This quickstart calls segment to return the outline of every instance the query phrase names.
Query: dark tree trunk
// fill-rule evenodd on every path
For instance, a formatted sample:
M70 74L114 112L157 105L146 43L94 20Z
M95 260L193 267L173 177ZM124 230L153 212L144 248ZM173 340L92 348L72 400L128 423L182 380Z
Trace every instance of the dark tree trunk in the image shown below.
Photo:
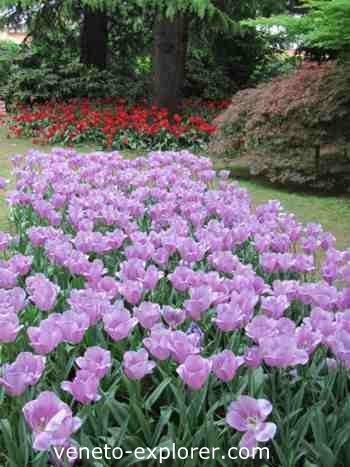
M94 66L100 69L106 69L107 55L108 33L107 15L103 10L92 9L88 7L84 7L83 20L81 34L81 62L87 65Z
M153 64L153 72L154 76L153 81L154 88L153 93L153 103L159 107L168 109L170 113L175 113L178 109L181 102L182 92L185 76L185 70L188 36L188 19L183 15L179 14L172 18L159 17L155 22L153 34L154 43Z

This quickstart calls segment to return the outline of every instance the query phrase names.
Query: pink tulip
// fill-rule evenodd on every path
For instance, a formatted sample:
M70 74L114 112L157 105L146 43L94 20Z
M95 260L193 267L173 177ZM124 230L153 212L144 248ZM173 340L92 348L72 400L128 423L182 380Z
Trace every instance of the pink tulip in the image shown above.
M275 435L277 428L274 423L266 422L265 421L272 411L272 405L267 400L261 399L256 399L246 396L242 396L236 401L232 402L229 407L226 419L227 424L236 430L245 433L240 442L240 448L247 448L253 455L253 451L257 446L258 442L265 442L273 438Z
M160 307L158 304L149 302L144 302L135 310L134 315L143 328L150 329L154 326L160 321L161 317Z
M220 379L226 382L228 382L233 379L239 367L244 363L244 359L241 357L237 357L233 352L228 350L224 350L224 351L215 355L210 359L212 363L212 370L215 375Z
M7 314L0 314L0 343L8 343L13 342L16 340L18 332L23 326L20 325L18 317L15 313L11 312Z
M28 386L35 385L39 380L45 368L45 358L41 356L36 356L28 352L21 352L13 363L9 365L4 365L2 368L2 376L0 379L0 385L3 385L7 393L13 396L19 396L25 391Z
M138 351L128 351L124 353L123 360L123 369L125 374L129 379L136 380L142 379L146 375L152 373L155 367L155 363L148 360L148 354L145 349L141 349Z
M152 356L160 360L165 360L170 357L169 340L171 333L171 331L160 324L158 324L151 329L151 333L150 337L143 339L143 344Z
M49 281L43 274L39 273L29 277L26 280L26 286L29 293L29 297L32 302L41 310L45 311L49 311L53 308L55 304L56 298L60 290L58 286Z
M96 401L100 399L100 397L98 394L99 378L95 374L85 370L79 370L76 374L75 378L72 382L68 381L62 381L61 388L65 391L70 392L77 401L83 404L88 404Z
M37 399L31 401L25 404L23 410L24 416L26 420L33 432L34 437L33 448L38 451L48 451L51 447L62 445L70 439L71 435L79 429L82 423L78 417L73 417L72 412L68 405L62 402L53 392L46 391L39 394Z
M111 356L111 352L103 349L98 346L93 347L89 347L86 351L83 357L76 358L76 362L80 369L85 370L95 375L100 379L104 377L107 373L112 364Z
M137 325L138 321L136 318L132 318L129 312L121 305L115 305L110 308L110 311L103 316L104 329L111 338L115 341L119 341L127 338L133 328Z
M210 360L205 359L198 355L189 355L184 362L184 363L177 368L177 372L182 380L192 389L197 390L201 389L206 381L211 371L211 367L212 365Z

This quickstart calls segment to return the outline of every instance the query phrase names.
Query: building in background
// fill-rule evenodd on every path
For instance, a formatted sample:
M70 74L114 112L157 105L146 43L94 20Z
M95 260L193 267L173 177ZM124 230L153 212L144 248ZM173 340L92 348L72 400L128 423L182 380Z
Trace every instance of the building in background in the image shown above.
M7 25L6 18L13 11L10 9L0 11L0 41L10 41L14 42L18 44L22 43L26 37L27 33L27 28L24 20L20 20L19 22L15 24Z
M26 32L16 31L11 31L3 29L4 30L0 30L0 41L11 41L16 43L19 44L23 42L26 36Z

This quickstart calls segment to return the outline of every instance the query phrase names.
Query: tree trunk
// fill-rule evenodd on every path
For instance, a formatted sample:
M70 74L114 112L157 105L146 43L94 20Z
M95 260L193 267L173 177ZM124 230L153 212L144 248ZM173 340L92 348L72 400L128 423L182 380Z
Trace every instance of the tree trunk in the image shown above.
M153 64L153 83L154 87L153 94L153 102L156 106L167 109L171 114L177 111L181 102L182 92L185 76L185 70L188 36L188 20L184 15L179 14L172 18L158 17L155 22L153 34L154 43Z
M100 69L105 69L107 64L107 49L108 39L107 16L103 10L92 9L88 7L84 7L82 30L81 31L81 62L87 65L94 66Z

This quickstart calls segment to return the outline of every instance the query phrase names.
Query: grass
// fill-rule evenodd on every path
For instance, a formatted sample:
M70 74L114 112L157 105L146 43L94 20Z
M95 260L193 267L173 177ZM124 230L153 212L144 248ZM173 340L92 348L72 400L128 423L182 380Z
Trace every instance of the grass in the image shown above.
M249 190L254 204L262 203L272 199L276 199L280 200L285 209L296 214L299 220L306 222L314 222L321 223L325 230L332 232L337 237L337 247L341 249L345 249L350 247L350 197L330 196L324 196L292 191L280 188L270 184L255 180L240 177L240 184L244 187ZM14 154L22 154L33 148L40 150L50 150L50 146L33 146L30 140L24 139L7 139L5 129L0 128L0 175L10 179L10 157ZM7 215L6 203L4 197L0 194L0 230L8 230L10 226ZM93 150L92 146L78 148L83 152ZM215 167L224 168L224 161L216 162ZM240 171L233 168L233 174L244 175L244 170ZM127 154L127 158L135 155Z

